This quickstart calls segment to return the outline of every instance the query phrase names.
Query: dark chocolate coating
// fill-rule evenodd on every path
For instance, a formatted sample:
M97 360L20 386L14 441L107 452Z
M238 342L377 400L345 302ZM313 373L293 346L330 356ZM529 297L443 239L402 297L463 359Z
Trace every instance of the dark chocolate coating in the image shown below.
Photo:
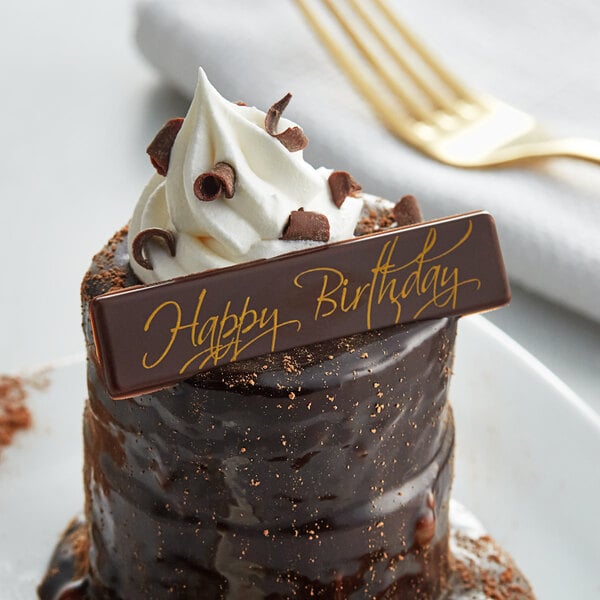
M472 516L463 508L462 511L450 511L450 544L452 551L450 562L450 571L446 585L447 591L443 596L443 600L496 600L501 599L522 600L536 600L531 587L510 556L489 536L472 528ZM91 600L88 592L89 578L81 578L77 573L87 572L87 554L83 555L81 549L86 547L88 542L88 529L85 520L77 519L72 522L61 538L52 558L45 578L38 588L41 600ZM402 598L397 594L391 594L395 597Z
M98 375L88 310L90 298L109 289L139 284L128 266L125 236L122 232L95 259L82 287L85 335L88 348L88 400L84 416L86 516L90 541L89 598L130 600L177 599L380 598L438 598L444 592L449 570L448 505L452 475L454 430L447 392L456 324L451 318L390 327L215 368L169 388L128 400L112 401Z

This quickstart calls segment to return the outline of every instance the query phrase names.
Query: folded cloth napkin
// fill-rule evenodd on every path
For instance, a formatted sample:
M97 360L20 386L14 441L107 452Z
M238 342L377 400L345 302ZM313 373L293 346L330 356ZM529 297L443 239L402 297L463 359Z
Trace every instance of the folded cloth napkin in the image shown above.
M292 1L264 0L255 3L244 0L148 0L138 3L137 42L143 54L171 84L190 97L201 65L215 86L230 100L241 100L265 109L289 90L295 95L285 115L301 125L311 142L304 154L311 163L351 172L365 190L394 200L408 193L418 196L427 219L479 209L490 210L496 220L510 278L523 286L600 321L600 166L564 159L501 169L467 170L445 166L418 153L389 133L346 79L317 40ZM556 132L600 138L600 81L595 60L600 19L597 0L573 0L558 2L508 0L481 6L480 0L433 1L397 3L400 14L466 82L532 113Z

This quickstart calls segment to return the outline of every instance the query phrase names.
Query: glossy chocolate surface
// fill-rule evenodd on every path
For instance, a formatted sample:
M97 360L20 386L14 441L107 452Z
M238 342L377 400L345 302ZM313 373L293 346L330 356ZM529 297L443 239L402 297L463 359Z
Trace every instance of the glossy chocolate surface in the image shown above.
M443 600L536 600L528 582L509 555L488 535L479 527L473 528L473 517L467 510L456 505L450 510L450 545L452 552L450 559L450 571ZM91 600L88 592L89 578L82 578L77 574L87 570L87 556L83 556L80 549L86 546L88 538L88 530L84 519L77 519L69 527L61 539L51 560L47 575L39 589L41 600Z
M41 600L265 599L302 598L395 598L412 599L461 598L452 591L467 589L457 578L449 551L448 507L453 463L454 428L447 393L456 323L452 318L377 330L212 369L172 387L124 401L112 401L98 373L89 317L89 302L96 295L138 283L128 267L124 230L96 256L82 286L84 328L88 350L88 399L84 418L86 507L83 521L72 524L55 552L47 576L39 589Z
M383 329L215 368L162 391L118 402L111 399L98 374L93 353L88 363L89 398L84 419L86 516L90 529L91 595L113 598L206 598L366 597L370 595L403 593L406 598L435 597L442 589L448 565L447 506L452 473L453 423L446 395L456 321L438 320ZM128 266L125 239L113 241L96 259L82 286L87 347L93 352L88 310L90 298L109 289L137 284Z

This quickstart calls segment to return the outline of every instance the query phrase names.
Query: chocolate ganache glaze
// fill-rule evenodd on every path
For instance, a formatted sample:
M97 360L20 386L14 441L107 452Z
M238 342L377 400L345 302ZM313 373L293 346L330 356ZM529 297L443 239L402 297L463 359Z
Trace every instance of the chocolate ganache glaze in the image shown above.
M528 583L508 556L483 532L459 526L459 518L449 522L449 500L453 463L454 427L447 395L456 321L443 319L387 328L216 368L164 390L126 400L112 400L98 375L89 316L89 300L104 292L140 284L127 262L127 231L123 229L95 257L82 285L84 328L88 349L88 397L84 417L86 514L69 525L57 547L38 591L41 600L278 599L290 598L515 599L533 599Z
M129 269L124 241L115 240L95 260L83 286L85 326L89 352L88 367L89 398L84 415L86 515L90 533L90 590L93 598L214 598L371 597L385 593L408 598L432 598L440 593L448 571L448 499L452 472L453 424L446 393L455 328L454 321L439 320L371 332L216 368L165 390L123 401L112 401L98 377L87 310L90 298L111 288L138 283Z

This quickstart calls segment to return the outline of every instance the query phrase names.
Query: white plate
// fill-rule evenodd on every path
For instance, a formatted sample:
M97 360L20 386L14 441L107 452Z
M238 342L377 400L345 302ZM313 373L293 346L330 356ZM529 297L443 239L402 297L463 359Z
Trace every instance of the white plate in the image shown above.
M455 496L475 512L493 535L511 552L532 583L540 600L584 600L600 598L600 464L600 417L517 344L480 316L461 320L455 372L451 392L457 423L457 452ZM82 462L81 415L85 390L83 359L77 358L57 366L50 372L51 385L45 390L31 390L28 401L36 422L33 430L20 434L0 459L0 600L31 600L58 535L72 516L82 509L83 501L81 474Z
M450 391L457 424L457 453L454 495L472 510L499 542L510 552L529 579L539 600L600 600L600 416L578 397L562 382L512 339L481 316L461 320L455 374Z

